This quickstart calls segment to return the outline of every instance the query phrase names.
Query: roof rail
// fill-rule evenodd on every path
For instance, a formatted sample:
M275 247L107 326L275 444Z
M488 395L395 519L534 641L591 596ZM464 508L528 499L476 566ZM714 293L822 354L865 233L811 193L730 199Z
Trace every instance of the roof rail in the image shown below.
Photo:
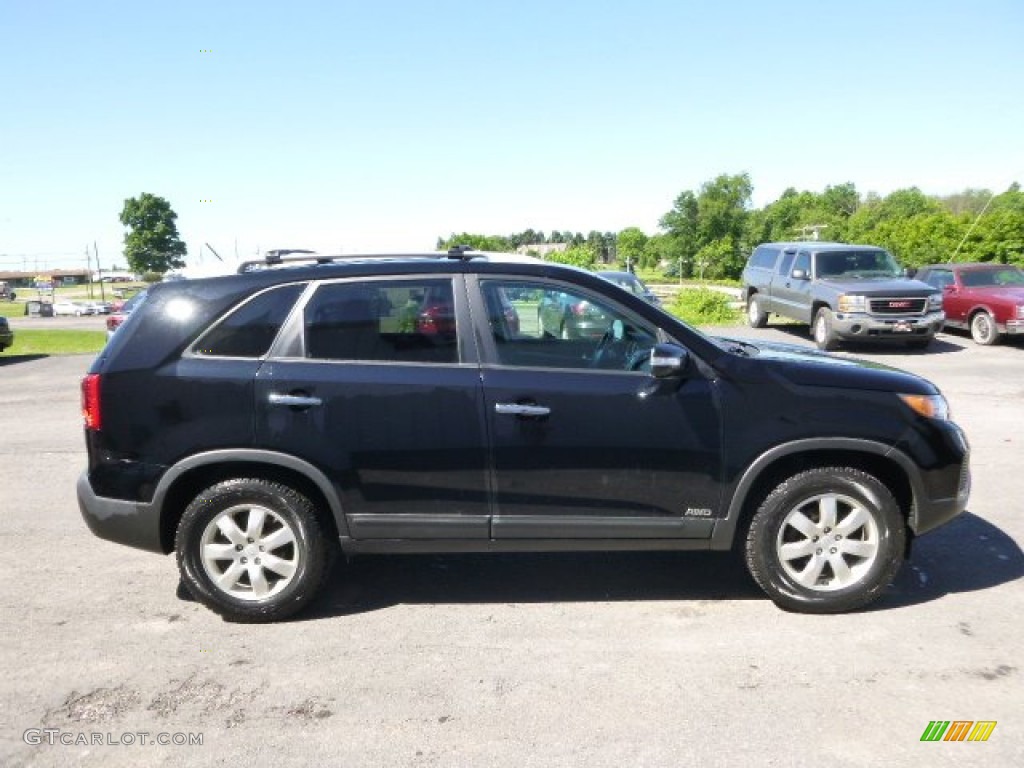
M275 249L266 251L263 259L243 261L239 266L237 272L241 274L279 266L286 263L301 262L324 264L347 260L394 259L424 258L461 260L466 261L485 255L468 244L453 245L445 253L391 253L371 254L319 255L315 251L303 249Z
M326 255L303 249L279 249L267 251L264 259L243 261L239 266L236 273L241 274L282 266L287 263L302 262L320 264L329 264L339 261L351 261L381 259L455 259L468 260L481 254L470 254L470 246L458 246L445 253L397 253ZM292 256L288 254L302 254Z

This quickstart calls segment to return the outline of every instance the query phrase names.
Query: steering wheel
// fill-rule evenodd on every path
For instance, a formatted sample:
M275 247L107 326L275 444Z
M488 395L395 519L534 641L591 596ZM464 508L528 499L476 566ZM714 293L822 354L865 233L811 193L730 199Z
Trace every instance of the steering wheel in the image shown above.
M591 364L592 368L630 369L624 366L627 361L631 361L634 350L632 341L624 345L625 333L624 323L619 319L615 319L608 327L596 346Z

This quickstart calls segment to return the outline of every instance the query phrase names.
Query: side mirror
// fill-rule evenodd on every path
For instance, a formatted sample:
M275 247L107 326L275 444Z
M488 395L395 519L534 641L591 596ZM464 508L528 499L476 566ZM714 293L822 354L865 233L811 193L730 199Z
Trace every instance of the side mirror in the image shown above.
M943 286L943 293L954 293L957 289L955 284L951 283Z
M794 269L791 274L791 278L799 280L805 280L809 279L807 271L802 269Z
M689 358L689 353L684 349L674 344L668 343L657 344L651 351L650 362L650 371L653 378L663 379L681 376L687 365Z
M916 276L918 269L911 267L902 269L902 276L906 278L913 278Z

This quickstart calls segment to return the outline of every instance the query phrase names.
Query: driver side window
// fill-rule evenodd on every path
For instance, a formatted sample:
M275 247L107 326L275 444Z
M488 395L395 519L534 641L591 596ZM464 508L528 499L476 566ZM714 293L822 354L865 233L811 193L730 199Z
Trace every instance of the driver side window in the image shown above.
M481 284L488 322L500 364L521 367L564 368L634 371L647 369L651 349L657 342L656 330L619 308L612 302L554 284L484 280Z

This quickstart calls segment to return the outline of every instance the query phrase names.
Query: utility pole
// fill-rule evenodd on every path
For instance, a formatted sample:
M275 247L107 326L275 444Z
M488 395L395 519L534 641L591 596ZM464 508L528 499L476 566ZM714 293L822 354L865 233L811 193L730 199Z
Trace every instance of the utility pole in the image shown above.
M830 225L824 224L813 224L797 228L796 231L801 234L801 239L817 241L820 239L819 235L822 230L826 229Z
M85 253L87 261L87 274L88 294L90 299L94 299L94 290L92 276L91 258L88 246L85 246Z
M102 279L102 274L96 241L94 241L94 250L97 267L97 275L100 285L101 301L105 302L105 288Z

